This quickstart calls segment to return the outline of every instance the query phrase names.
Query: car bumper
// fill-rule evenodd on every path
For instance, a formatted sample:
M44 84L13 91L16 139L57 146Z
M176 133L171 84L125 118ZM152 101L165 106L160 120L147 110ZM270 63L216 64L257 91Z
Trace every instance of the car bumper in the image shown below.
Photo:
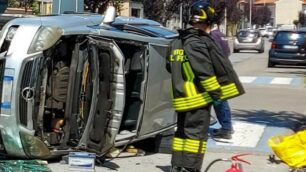
M291 54L293 53L283 53L271 52L270 50L269 57L269 61L274 63L281 64L296 64L294 65L304 64L305 66L306 62L306 54L301 54L297 53Z
M239 50L261 50L263 47L263 43L237 43L237 41L235 41L234 45L234 49Z

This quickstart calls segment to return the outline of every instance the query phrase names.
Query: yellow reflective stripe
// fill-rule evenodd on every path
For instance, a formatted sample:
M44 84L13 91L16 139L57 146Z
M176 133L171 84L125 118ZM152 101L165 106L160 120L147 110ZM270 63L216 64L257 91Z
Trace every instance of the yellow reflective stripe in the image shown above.
M197 95L197 91L195 86L193 82L194 79L194 75L192 69L191 70L189 62L186 62L182 64L184 73L185 73L187 81L186 81L184 85L185 87L185 92L187 96L192 96Z
M180 138L176 137L174 137L173 140L176 141L184 143L185 139Z
M192 81L192 79L193 79L188 70L186 66L186 63L183 63L182 65L184 73L185 73L187 81Z
M198 140L186 139L186 143L197 144L199 145L200 143L200 141Z
M193 96L192 99L188 98L181 98L173 99L173 107L178 111L180 111L202 107L212 102L212 98L210 96L200 95L201 96L197 95L198 96Z
M181 102L190 101L203 98L207 99L211 99L208 93L209 92L203 92L205 93L197 94L199 95L189 97L177 98L174 99L174 102Z
M207 105L207 103L200 103L202 104L190 105L186 105L174 106L175 110L178 111L184 111L198 108L203 107Z
M174 137L173 139L173 143L172 147L173 151L182 151L197 154L204 154L206 149L206 142L203 142L202 144L202 148L200 152L199 153L200 147L200 143L202 143L198 140L189 139L185 139Z
M179 138L175 137L173 139L172 146L173 150L179 151L183 151L184 145L184 139Z
M207 19L207 15L205 11L202 9L201 8L202 15L198 17L200 18L198 19L203 19L201 20Z
M185 90L186 94L188 97L197 95L197 92L195 86L193 82L185 82L184 86L185 84Z
M239 92L235 84L233 83L226 85L221 87L222 96L219 98L224 99L235 96L239 94Z
M193 71L189 62L185 62L184 65L185 65L188 72L193 82L195 76L194 75Z
M183 151L188 152L195 153L195 154L199 152L198 149L191 149L184 147Z
M173 105L191 105L197 103L202 103L200 102L204 103L208 103L212 102L212 99L208 99L210 100L203 98L201 99L191 100L187 100L184 102L179 102L173 101Z
M219 89L221 87L217 80L216 76L213 76L203 81L201 81L202 86L208 91L211 91Z

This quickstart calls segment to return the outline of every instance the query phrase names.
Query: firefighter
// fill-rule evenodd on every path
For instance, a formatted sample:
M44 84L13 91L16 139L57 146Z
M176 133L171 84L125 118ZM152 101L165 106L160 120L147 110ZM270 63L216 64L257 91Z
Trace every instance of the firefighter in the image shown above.
M171 53L168 60L172 78L172 103L177 113L177 129L172 141L172 158L171 163L172 165L171 172L200 172L206 148L206 143L208 135L208 131L210 120L210 110L212 104L217 105L223 101L243 94L244 90L228 58L225 58L219 47L213 40L207 31L218 17L218 10L214 9L207 1L198 1L192 4L190 11L191 16L190 20L191 28L179 31L179 38L173 41Z

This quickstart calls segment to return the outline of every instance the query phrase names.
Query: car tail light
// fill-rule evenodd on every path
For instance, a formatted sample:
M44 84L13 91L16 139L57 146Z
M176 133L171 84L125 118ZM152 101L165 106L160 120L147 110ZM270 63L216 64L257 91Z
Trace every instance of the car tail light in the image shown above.
M271 45L271 49L273 49L277 48L277 45L275 41L273 41Z

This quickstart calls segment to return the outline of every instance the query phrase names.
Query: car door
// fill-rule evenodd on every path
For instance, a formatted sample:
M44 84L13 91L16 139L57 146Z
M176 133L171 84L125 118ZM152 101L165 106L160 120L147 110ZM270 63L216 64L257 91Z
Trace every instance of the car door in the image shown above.
M81 85L81 89L86 94L86 88L90 87L92 96L90 96L91 100L84 101L84 98L79 100L84 102L79 107L82 111L82 108L89 108L89 113L85 119L87 122L81 140L79 143L79 147L84 147L88 150L95 152L104 153L112 147L119 129L124 107L125 91L125 79L123 73L123 61L124 57L117 45L112 39L108 39L97 36L89 36L87 45L88 53L88 59L85 58L82 64L82 73L80 85ZM92 84L86 87L86 84ZM87 74L91 72L91 76Z
M169 72L166 69L166 59L168 47L164 45L150 44L149 47L149 52L147 53L146 60L147 61L146 65L148 73L147 74L146 94L144 106L144 110L142 116L142 120L138 120L140 121L138 133L138 137L141 137L150 134L158 133L164 129L174 126L176 119L175 113L171 103L170 97L170 83L171 81Z

